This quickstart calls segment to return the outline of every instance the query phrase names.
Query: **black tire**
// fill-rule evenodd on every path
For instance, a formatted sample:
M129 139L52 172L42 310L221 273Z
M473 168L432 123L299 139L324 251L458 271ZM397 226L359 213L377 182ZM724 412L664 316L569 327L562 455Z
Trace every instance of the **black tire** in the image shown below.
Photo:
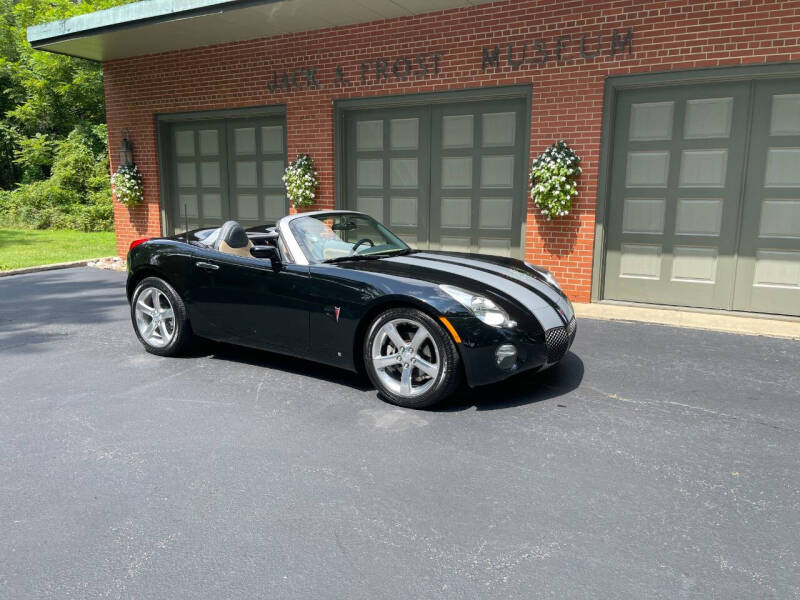
M460 357L455 344L449 333L434 319L422 311L411 308L393 308L379 314L370 325L364 340L363 349L364 366L368 376L382 398L389 403L408 408L418 409L429 408L442 402L457 390L462 380L462 373ZM381 330L385 325L398 322L409 329L405 336L401 336L407 344L406 348L410 348L413 329L413 322L421 324L430 335L423 341L418 354L429 365L428 358L435 358L438 365L438 371L435 376L426 375L416 366L410 365L412 378L417 371L416 378L424 383L418 387L425 390L413 396L403 394L388 386L386 382L388 376L401 377L404 366L403 358L398 358L398 364L382 368L383 374L379 374L373 359L373 345L380 334L387 344L389 340ZM402 351L392 355L391 348L388 355L381 354L382 359L401 355ZM435 345L435 355L433 355L433 345Z
M194 337L188 319L184 303L179 295L170 284L158 277L147 277L138 284L133 294L130 308L133 327L137 337L147 351L160 356L175 356L184 353L190 346ZM141 298L146 302L148 298L143 298L143 294L147 293L147 297L152 298L154 288L162 293L168 302L173 314L172 325L167 321L166 325L171 334L167 342L163 345L154 344L143 336L137 320L137 304ZM164 306L164 298L160 298L160 306Z

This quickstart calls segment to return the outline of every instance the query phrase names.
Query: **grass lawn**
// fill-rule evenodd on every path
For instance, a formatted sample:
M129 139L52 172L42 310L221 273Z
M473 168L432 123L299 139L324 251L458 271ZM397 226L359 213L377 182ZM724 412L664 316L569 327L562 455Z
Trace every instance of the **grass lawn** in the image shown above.
M4 270L101 257L112 256L116 254L115 232L91 232L40 230L20 230L0 228L0 271Z

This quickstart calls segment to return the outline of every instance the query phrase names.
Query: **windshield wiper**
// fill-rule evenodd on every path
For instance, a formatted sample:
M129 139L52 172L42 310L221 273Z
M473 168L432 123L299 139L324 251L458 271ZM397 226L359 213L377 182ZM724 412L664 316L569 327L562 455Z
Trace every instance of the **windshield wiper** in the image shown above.
M377 254L383 256L401 256L406 255L412 252L412 249L408 248L403 249L394 249L376 253Z
M366 254L359 254L348 256L341 256L328 259L321 261L324 263L334 263L347 261L368 260L381 258L391 256L399 256L407 254L412 251L409 249L396 249Z
M328 259L322 261L322 263L334 263L346 261L351 261L366 260L378 258L378 256L372 255L353 255L349 256L341 256Z

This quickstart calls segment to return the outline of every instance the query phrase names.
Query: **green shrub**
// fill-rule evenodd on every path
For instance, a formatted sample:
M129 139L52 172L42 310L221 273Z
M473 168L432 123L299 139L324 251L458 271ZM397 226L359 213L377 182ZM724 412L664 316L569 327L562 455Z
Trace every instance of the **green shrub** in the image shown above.
M113 229L113 209L107 155L106 129L104 125L90 128L75 127L66 138L53 144L54 154L50 176L46 179L22 184L12 191L0 192L0 225L7 227L45 229L72 229L86 231L107 231Z

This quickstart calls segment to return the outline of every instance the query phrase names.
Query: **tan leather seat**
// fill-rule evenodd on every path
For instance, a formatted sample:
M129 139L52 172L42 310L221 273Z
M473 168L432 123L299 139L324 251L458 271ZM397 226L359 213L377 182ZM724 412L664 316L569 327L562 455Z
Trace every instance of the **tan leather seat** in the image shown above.
M222 225L215 241L214 247L221 252L246 257L251 257L250 250L253 245L248 238L245 230L237 221L228 221Z

